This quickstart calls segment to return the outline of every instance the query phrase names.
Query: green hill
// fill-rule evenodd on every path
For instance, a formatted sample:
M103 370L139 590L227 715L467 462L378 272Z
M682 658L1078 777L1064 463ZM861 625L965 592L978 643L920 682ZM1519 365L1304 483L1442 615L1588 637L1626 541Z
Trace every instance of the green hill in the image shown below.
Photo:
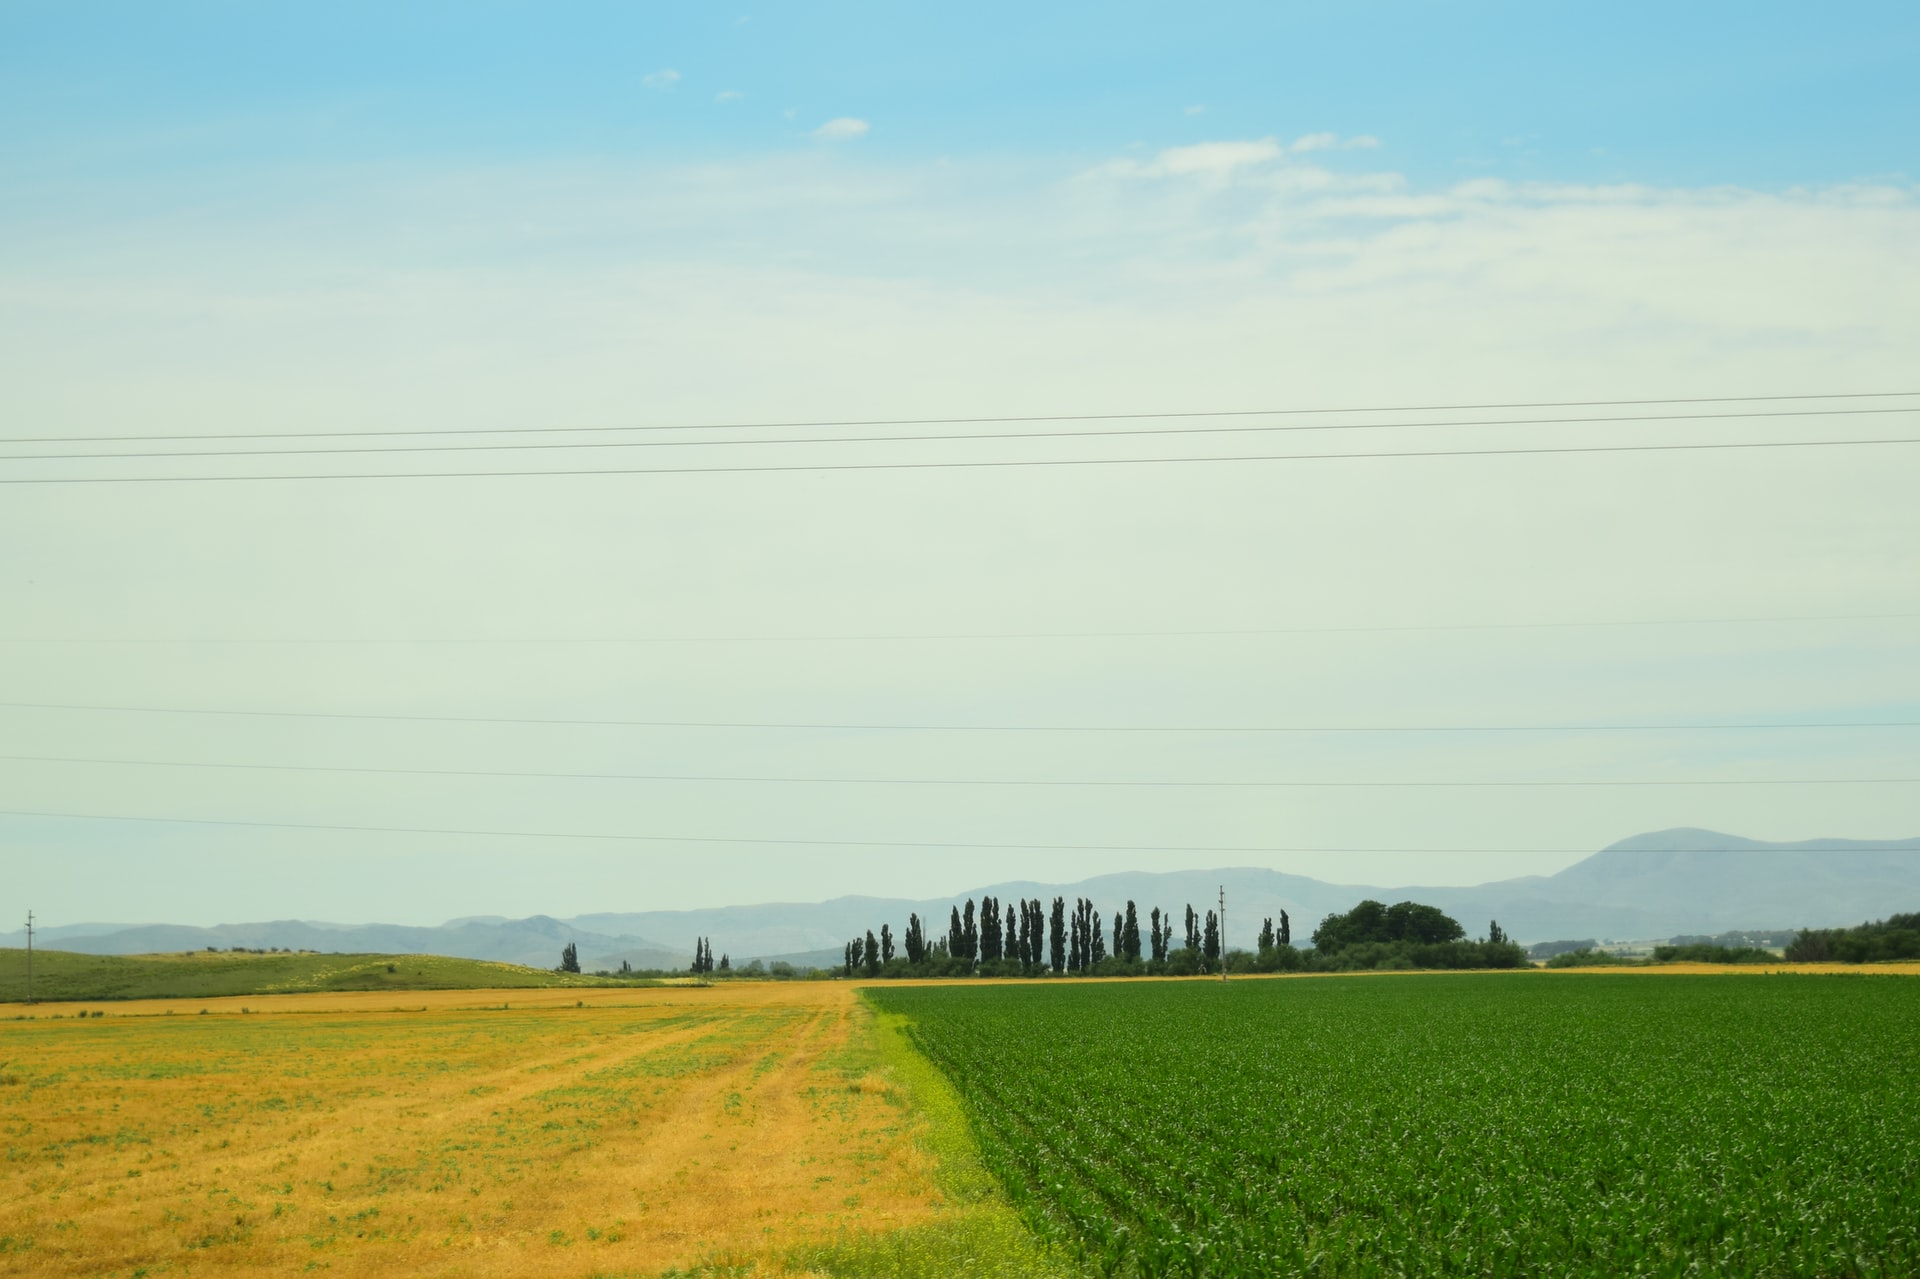
M36 948L33 954L33 996L38 1001L208 997L353 990L421 990L654 985L645 979L568 974L498 962L427 955L197 952L133 956L95 955ZM0 948L0 1002L21 1002L27 995L26 951Z

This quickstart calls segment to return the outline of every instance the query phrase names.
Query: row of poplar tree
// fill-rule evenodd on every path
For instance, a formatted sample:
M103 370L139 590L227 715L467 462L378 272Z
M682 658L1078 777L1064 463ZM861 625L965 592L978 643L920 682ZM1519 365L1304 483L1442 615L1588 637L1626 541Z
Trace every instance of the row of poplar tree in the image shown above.
M1135 901L1112 914L1110 929L1090 900L1078 897L1070 908L1064 897L1054 897L1049 910L1039 898L1008 902L988 896L952 908L945 936L928 937L926 922L912 913L898 945L889 924L845 943L842 972L848 976L919 976L976 973L999 976L1168 972L1217 972L1222 961L1221 929L1215 910L1200 914L1189 904L1185 907L1181 946L1176 947L1173 916L1154 907L1147 916L1147 933L1143 940ZM1283 910L1278 921L1266 919L1258 939L1261 955L1291 944L1290 920Z

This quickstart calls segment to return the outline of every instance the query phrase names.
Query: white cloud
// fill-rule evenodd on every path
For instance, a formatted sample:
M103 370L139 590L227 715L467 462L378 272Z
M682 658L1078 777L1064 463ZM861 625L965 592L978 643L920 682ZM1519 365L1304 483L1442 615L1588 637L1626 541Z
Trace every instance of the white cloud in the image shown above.
M1099 172L1119 176L1146 177L1186 176L1193 175L1223 177L1238 169L1270 162L1281 157L1285 151L1274 138L1250 141L1225 141L1201 143L1162 150L1149 161L1120 160L1106 165Z
M669 91L681 78L681 74L676 69L666 68L643 75L641 82L645 87L659 91Z
M869 132L870 126L868 122L862 119L850 117L837 117L826 122L812 132L814 137L826 140L846 140L860 137Z
M716 94L714 99L715 103L729 103L743 100L746 95L742 91L730 90L725 90Z
M1196 104L1187 106L1184 110L1184 114L1190 117L1202 115L1206 112L1207 108L1205 104Z
M1319 132L1305 135L1295 140L1287 149L1294 154L1323 150L1375 149L1381 145L1379 139L1371 135L1360 135L1344 138L1333 132Z

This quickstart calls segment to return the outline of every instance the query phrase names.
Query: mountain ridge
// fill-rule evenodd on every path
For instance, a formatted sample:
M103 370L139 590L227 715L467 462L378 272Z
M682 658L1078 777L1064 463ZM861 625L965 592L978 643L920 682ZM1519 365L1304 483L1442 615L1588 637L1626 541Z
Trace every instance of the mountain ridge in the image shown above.
M1118 871L1066 884L1006 880L947 897L915 899L846 895L818 902L772 902L672 911L593 912L568 918L465 916L434 926L283 920L206 927L166 924L124 925L90 922L35 930L43 946L102 954L137 954L218 946L430 954L551 966L570 942L585 968L685 968L696 937L709 937L738 964L756 957L814 963L836 955L845 941L886 923L903 930L909 912L919 914L935 935L945 930L949 909L971 898L1089 897L1107 913L1133 899L1143 915L1156 906L1175 914L1189 902L1204 911L1226 888L1230 945L1248 944L1262 919L1290 912L1296 941L1304 942L1320 918L1367 898L1424 901L1452 914L1475 935L1497 918L1509 934L1524 942L1569 937L1653 938L1747 927L1783 928L1845 925L1920 906L1920 840L1807 840L1778 844L1689 827L1625 838L1554 874L1521 876L1470 886L1379 886L1333 883L1270 868L1235 867L1190 871ZM0 934L0 943L20 945L24 936Z

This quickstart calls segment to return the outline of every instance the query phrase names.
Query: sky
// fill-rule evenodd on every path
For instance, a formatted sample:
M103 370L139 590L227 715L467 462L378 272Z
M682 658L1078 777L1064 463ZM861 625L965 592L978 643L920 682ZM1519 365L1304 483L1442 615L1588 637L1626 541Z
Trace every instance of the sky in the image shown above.
M1629 834L1692 825L1768 840L1920 834L1920 445L1919 13L1904 5L968 5L10 5L0 12L0 919L204 923L290 917L387 922L954 892L1004 879L1254 864L1356 884L1466 883L1556 869Z

